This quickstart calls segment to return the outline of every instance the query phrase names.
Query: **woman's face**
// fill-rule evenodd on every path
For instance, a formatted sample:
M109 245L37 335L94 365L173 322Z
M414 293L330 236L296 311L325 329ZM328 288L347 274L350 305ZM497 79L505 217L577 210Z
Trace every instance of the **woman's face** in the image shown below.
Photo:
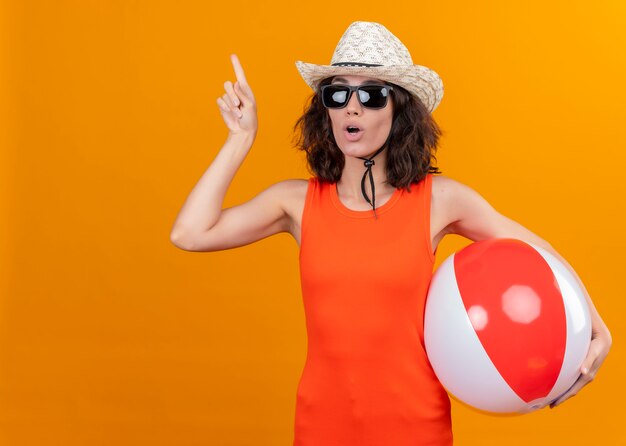
M385 143L391 129L393 114L393 107L391 94L385 107L381 109L371 109L363 107L359 102L357 92L353 92L347 105L340 109L327 109L331 120L334 137L338 146L345 155L356 157L366 157L372 154ZM385 82L370 77L355 75L341 75L334 78L330 84L346 84L350 85L385 84ZM360 130L355 133L351 133L346 129L350 126L356 127Z

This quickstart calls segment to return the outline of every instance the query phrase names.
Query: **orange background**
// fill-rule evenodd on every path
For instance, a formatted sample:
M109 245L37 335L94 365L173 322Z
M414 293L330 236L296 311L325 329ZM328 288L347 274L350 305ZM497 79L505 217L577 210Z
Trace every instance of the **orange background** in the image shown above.
M255 145L228 190L224 207L242 203L273 183L288 178L308 178L304 158L291 144L293 125L311 91L298 75L294 60L328 64L337 41L352 20L380 21L407 45L415 61L440 73L446 93L434 116L444 131L437 162L443 173L473 187L500 211L549 241L578 272L613 336L614 345L596 380L558 408L515 417L488 417L453 400L455 445L626 445L623 420L625 362L623 273L626 124L626 4L620 0L531 2L472 1L312 2L107 1L11 1L3 2L2 23L0 190L3 196L0 223L0 444L5 445L291 445L296 388L306 355L306 337L295 242L286 232L237 249L211 253L190 253L175 248L169 240L171 226L184 200L222 146L227 132L215 102L226 80L235 80L228 54L237 52L257 97L260 129ZM453 235L440 244L436 265L470 241Z

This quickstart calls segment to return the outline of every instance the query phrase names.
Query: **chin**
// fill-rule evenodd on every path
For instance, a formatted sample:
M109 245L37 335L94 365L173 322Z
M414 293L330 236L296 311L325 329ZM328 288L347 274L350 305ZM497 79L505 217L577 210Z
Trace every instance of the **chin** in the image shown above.
M349 156L356 157L361 156L365 156L369 150L364 145L359 142L345 142L338 148L342 151L344 155Z
M338 146L343 153L348 156L357 157L368 157L372 154L376 152L384 143L384 141L374 144L367 142L362 141L352 142L345 141L339 146ZM374 160L375 160L379 157L377 156Z

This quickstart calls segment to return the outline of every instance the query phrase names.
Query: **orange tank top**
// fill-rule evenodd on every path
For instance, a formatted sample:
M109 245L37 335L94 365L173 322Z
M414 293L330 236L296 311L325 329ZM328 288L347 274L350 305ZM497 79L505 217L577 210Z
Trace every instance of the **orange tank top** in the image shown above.
M421 182L411 185L411 191L396 189L389 200L376 209L377 220L372 210L360 211L349 209L339 200L335 183L324 183L314 176L309 179L302 221L301 245L299 256L302 292L308 340L307 357L297 389L293 446L452 446L452 434L449 396L434 374L425 352L423 329L425 302L435 260L430 241L430 209L432 174L428 174Z

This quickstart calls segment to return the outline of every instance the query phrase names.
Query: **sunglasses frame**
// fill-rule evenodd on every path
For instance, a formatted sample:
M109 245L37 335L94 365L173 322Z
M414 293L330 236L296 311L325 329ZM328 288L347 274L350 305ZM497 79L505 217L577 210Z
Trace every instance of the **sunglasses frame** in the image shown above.
M321 99L324 106L329 109L340 109L345 108L348 104L354 91L358 92L361 89L365 87L376 87L385 88L389 91L393 91L393 87L391 85L383 84L368 84L355 86L351 85L343 84L329 84L321 87L320 92ZM345 102L342 106L336 107L331 107L327 106L324 100L324 90L331 87L343 87L349 89L349 93L347 98ZM385 104L380 107L373 107L362 103L361 99L359 94L357 94L357 98L361 106L368 109L382 109L386 107L388 103L389 95L388 93L385 97Z

